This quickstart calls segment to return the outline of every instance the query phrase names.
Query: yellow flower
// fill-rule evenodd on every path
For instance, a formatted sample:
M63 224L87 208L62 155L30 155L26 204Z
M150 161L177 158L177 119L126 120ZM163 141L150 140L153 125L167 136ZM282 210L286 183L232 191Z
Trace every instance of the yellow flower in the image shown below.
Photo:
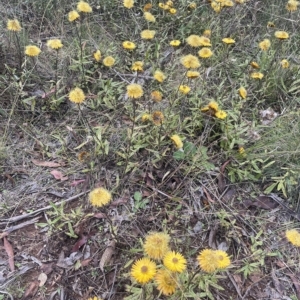
M115 60L112 56L108 56L103 59L103 63L106 67L110 67L114 65L115 64Z
M156 32L153 30L143 30L141 33L141 37L142 39L146 39L149 40L154 38Z
M190 3L188 7L191 9L196 9L197 5L195 2L191 2L193 3Z
M81 88L76 87L75 89L74 87L74 89L70 91L69 96L70 101L74 103L80 104L80 103L84 102L85 98L85 95Z
M271 44L270 40L269 39L265 39L259 43L259 48L264 51L266 51L270 48Z
M275 27L275 24L273 22L269 21L267 24L267 27L273 27L271 28Z
M217 267L219 269L224 269L228 267L231 263L227 253L225 251L221 250L217 250L215 251Z
M214 250L208 249L204 249L204 250L200 252L197 258L200 268L205 272L209 273L213 273L218 267L217 266L216 255Z
M93 297L89 297L88 300L104 300L102 298L95 296Z
M71 23L72 22L79 18L80 17L79 13L75 10L71 11L68 13L68 19Z
M186 85L180 85L179 87L179 91L184 94L188 94L190 91L190 87Z
M160 2L158 5L160 8L165 9L165 4Z
M93 53L94 60L95 59L98 63L101 59L101 54L100 50L97 50L97 51Z
M131 276L139 283L144 284L148 282L152 279L153 279L156 273L156 265L153 261L148 258L143 258L141 259L136 261L132 267L131 270Z
M144 9L142 9L146 12L150 11L152 7L152 4L150 3L148 3L144 5Z
M151 22L155 22L156 20L156 18L149 12L144 12L144 17L147 21Z
M211 47L212 46L209 38L205 36L201 36L199 42L200 42L200 46L209 47Z
M239 92L240 96L244 99L246 99L247 95L247 92L245 88L244 87L240 87Z
M131 68L132 71L141 71L142 73L144 64L142 61L137 61L135 62L134 62Z
M167 11L168 10L170 9L170 5L169 7L166 3L163 8L163 9Z
M300 247L300 233L295 229L290 229L292 230L287 230L286 232L286 236L287 240L295 246Z
M144 245L143 245L145 253L151 258L157 260L161 260L169 250L169 245L170 237L168 234L161 232L154 232L150 233L146 236ZM153 122L155 118L154 113L156 113L159 118L161 119L162 112L157 111L155 112L154 112L152 116ZM161 123L161 120L160 120L158 125L162 124Z
M79 12L90 13L92 12L92 8L87 2L83 1L79 1L77 5L77 9Z
M203 106L205 107L201 108L201 112L208 112L210 110L209 106Z
M155 102L160 102L162 99L162 93L159 91L156 90L152 92L151 95L151 99Z
M204 37L208 37L208 39L211 35L211 30L208 29L204 31L203 34Z
M213 52L209 49L211 48L203 47L200 51L199 49L198 55L202 58L208 58L212 56L213 54Z
M256 69L259 69L260 67L258 63L253 61L253 62L250 63L251 66Z
M173 5L173 1L169 0L166 2L166 6L167 5L170 7L174 6Z
M40 48L36 47L38 46L33 45L30 45L26 46L25 50L25 54L29 56L33 56L31 57L37 56L39 55L41 51Z
M147 113L144 113L141 118L142 122L146 122L150 120L151 120L151 115Z
M246 156L246 153L244 147L240 146L238 150L239 154L244 157Z
M177 149L181 149L183 148L183 144L181 139L178 135L174 134L176 135L172 135L170 138L173 142L175 145Z
M143 96L143 89L141 85L133 83L134 84L129 84L127 87L127 96L131 98L137 99Z
M214 101L211 101L208 105L208 107L216 112L218 111L218 103Z
M172 40L170 43L170 45L174 47L178 47L181 43L180 40Z
M283 31L276 31L274 35L275 35L275 37L281 40L287 39L289 38L289 34L287 32Z
M182 254L173 251L169 251L165 256L163 260L163 263L166 268L173 272L175 272L182 273L186 268L186 260L183 256ZM176 140L179 138L179 140L181 143L181 147L179 147L176 145L179 150L180 149L182 148L182 143L179 137L178 135L175 135L170 138L176 137L176 139L172 141L176 144L175 140Z
M245 0L236 0L234 1L238 4L244 4L245 2Z
M174 8L172 8L168 11L172 14L176 14L177 10Z
M215 114L215 117L219 118L217 119L222 119L222 120L226 118L227 117L227 113L226 112L222 110L218 110Z
M250 74L251 78L256 79L261 79L265 76L261 73L259 72L254 72Z
M18 20L16 19L12 19L14 20L8 20L7 24L7 28L9 31L13 31L18 32L22 30L20 29L22 29Z
M231 7L235 5L234 4L231 0L226 0L223 2L223 6L227 7Z
M162 112L158 111L154 111L152 115L152 120L154 124L154 125L158 126L162 124L164 120L164 116ZM147 254L151 257L148 252Z
M281 61L281 64L282 68L287 69L285 68L289 68L289 64L288 60L284 59Z
M189 78L194 79L199 77L200 75L200 73L196 71L187 71L186 76Z
M133 7L134 5L134 0L124 0L123 3L124 7L129 9Z
M159 269L155 277L155 282L157 286L158 289L162 294L167 296L172 294L176 291L177 285L176 279L175 278L175 274L172 274L169 270Z
M189 54L181 58L181 62L184 67L188 69L192 68L196 68L200 67L200 63L198 58L196 56Z
M162 72L158 70L157 69L154 73L154 80L155 78L158 82L162 83L166 78L166 77L163 72Z
M223 38L222 41L227 44L234 44L235 42L235 40L231 38Z
M135 43L128 41L124 41L122 44L123 48L128 50L132 50L136 48L136 47Z
M190 35L186 40L187 43L192 47L198 47L202 46L201 40L200 36L196 35Z
M53 49L57 50L63 47L63 45L60 39L52 39L47 41L47 46Z
M221 11L222 7L221 3L217 3L216 1L212 1L211 4L212 9L217 13L219 13Z
M297 9L298 4L299 6L299 2L295 0L289 0L286 6L286 9L290 12L296 11Z
M112 197L111 193L107 190L104 188L96 188L90 192L89 195L89 200L92 205L97 207L101 207L107 204L111 201Z

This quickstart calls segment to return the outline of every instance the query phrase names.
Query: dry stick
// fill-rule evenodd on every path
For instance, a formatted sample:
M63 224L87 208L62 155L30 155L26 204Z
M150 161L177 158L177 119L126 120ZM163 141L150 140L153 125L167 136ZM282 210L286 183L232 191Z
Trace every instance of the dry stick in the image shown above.
M52 208L51 204L50 206L49 204L47 207L41 208L30 213L25 214L17 216L7 219L0 219L0 221L2 221L2 223L0 223L0 225L6 224L7 222L11 223L19 221L28 217L35 216L35 215ZM63 203L66 203L76 199L83 195L84 195L90 192L90 190L83 192L69 198L65 200L59 202L53 204L57 206Z
M235 288L241 300L242 298L243 300L243 297L240 290L237 285L234 279L231 274L227 271L226 272L227 276L228 276Z

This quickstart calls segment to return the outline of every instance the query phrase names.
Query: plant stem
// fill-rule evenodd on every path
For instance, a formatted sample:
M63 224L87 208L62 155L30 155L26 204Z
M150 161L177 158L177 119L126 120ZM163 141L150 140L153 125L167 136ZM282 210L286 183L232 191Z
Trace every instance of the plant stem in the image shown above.
M21 70L22 66L22 53L19 39L18 34L15 32L14 31L17 46L18 50L19 66L19 70Z
M81 20L79 24L80 29L78 31L77 23L76 26L76 33L78 37L80 50L80 60L82 72L82 80L84 84L85 82L85 71L83 61L83 54L82 37L82 31Z
M56 55L55 68L55 84L54 82L55 86L55 100L57 100L57 89L58 73L58 50L59 52L58 48L56 51Z

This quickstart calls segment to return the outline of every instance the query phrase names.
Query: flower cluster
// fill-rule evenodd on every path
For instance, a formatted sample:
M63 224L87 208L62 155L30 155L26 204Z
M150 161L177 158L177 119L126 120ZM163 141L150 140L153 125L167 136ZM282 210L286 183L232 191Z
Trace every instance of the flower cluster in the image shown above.
M231 263L230 259L225 251L221 250L204 249L206 250L201 251L197 258L200 268L204 271L208 273L212 273L216 271L216 270L220 270L225 269L230 266Z
M217 102L213 101L211 101L208 105L201 108L201 111L207 114L208 115L213 116L219 119L225 119L227 117L227 113L223 110L220 110Z

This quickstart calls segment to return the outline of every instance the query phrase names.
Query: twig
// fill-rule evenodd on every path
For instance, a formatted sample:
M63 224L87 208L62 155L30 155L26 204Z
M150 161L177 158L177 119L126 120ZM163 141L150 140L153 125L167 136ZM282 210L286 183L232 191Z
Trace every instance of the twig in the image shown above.
M1 222L0 225L6 224L7 222L11 223L16 222L29 217L34 216L42 212L52 208L51 204L50 206L49 204L48 206L41 208L30 213L25 214L17 216L7 219L0 219ZM88 191L83 192L69 198L65 200L59 202L53 204L57 206L63 203L66 203L76 199L83 195L91 191L88 190Z
M240 290L237 285L234 279L231 274L227 271L226 272L226 273L230 280L234 286L241 300L242 298L243 300L243 297Z

